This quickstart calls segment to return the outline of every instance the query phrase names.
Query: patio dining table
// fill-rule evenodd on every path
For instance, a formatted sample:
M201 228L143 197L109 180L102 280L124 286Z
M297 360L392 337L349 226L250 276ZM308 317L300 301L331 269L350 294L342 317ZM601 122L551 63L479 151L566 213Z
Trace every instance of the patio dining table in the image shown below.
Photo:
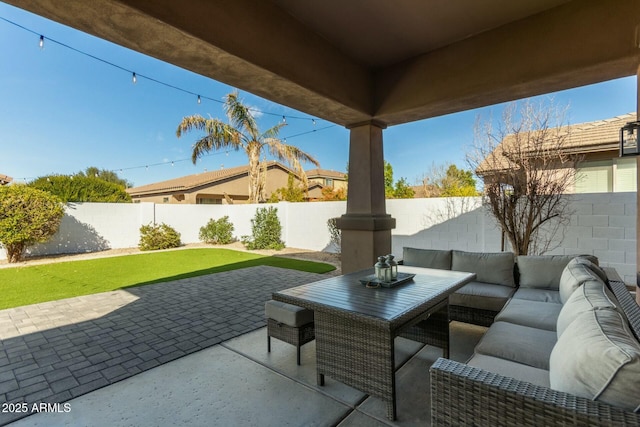
M394 421L396 417L396 403L394 339L418 325L431 329L425 331L441 338L445 356L448 351L449 322L447 316L448 296L476 277L471 273L403 266L399 266L399 273L415 274L412 280L394 287L368 287L359 280L373 273L373 268L326 279L273 293L273 299L314 310L316 345L317 379L319 385L324 385L325 375L385 401L387 405L387 417ZM444 321L429 323L428 318L438 312Z

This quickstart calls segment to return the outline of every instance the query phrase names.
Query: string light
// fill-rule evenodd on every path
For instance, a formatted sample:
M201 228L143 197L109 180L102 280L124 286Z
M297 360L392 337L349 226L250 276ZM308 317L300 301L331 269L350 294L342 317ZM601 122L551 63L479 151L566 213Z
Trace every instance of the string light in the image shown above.
M170 162L166 161L157 163L138 166L134 166L123 168L114 168L109 170L115 171L119 171L121 174L127 171L142 169L143 168L148 171L150 167L165 166L171 164L191 161L191 157L185 158L174 160ZM289 139L298 137L313 133L317 131L321 131L335 127L337 125L329 125L324 127L292 135L290 135L283 139ZM202 155L202 157L208 157L222 155L229 156L229 151L227 150L223 152L221 151L212 152ZM24 177L20 178L15 178L15 179L24 181L36 179L38 177Z
M153 82L173 89L185 93L197 96L197 103L201 104L203 98L221 104L225 102L215 98L205 96L173 85L148 76L139 74L122 66L116 64L51 38L46 38L51 42L75 52L93 59L118 69L131 73L133 85L137 83L138 77L147 79ZM249 111L259 112L261 115L282 116L282 124L287 124L287 119L303 120L310 121L314 127L318 124L315 118L290 115L281 115L251 107L247 107ZM44 49L45 36L17 23L0 16L0 20L36 35L39 36L39 48ZM337 125L332 124L325 127L289 136L288 138L294 138L300 136L334 127ZM127 170L139 169L143 167L147 170L151 167L166 164L166 162L162 163L118 169L122 173ZM192 159L182 159L171 161L171 166L174 166L174 162L179 162L191 160ZM25 182L29 179L36 179L33 177L22 178ZM204 156L223 154L221 153L210 153ZM225 155L229 155L228 151L225 151ZM287 138L283 138L286 143Z
M195 96L201 100L204 99L221 104L225 104L222 100L215 98L202 95L196 93L139 73L134 72L127 68L104 59L54 39L47 38L48 42L51 42L85 56L110 66L127 72L131 74L133 83L137 82L138 78L143 78L153 82L181 92ZM283 119L283 123L287 123L287 119L291 119L309 121L315 124L316 120L315 118L290 115L283 115L276 113L260 110L256 108L249 107L248 110L262 115L281 116ZM33 30L8 19L0 16L0 20L26 31L39 36L40 40L39 44L42 49L44 45L44 36Z

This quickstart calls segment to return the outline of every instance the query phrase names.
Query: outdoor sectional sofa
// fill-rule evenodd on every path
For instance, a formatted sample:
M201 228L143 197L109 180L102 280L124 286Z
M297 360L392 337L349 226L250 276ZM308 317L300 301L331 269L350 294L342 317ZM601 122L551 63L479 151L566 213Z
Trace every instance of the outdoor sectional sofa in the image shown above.
M483 310L481 318L486 324L487 314L499 306L488 298L499 298L487 291L487 286L510 288L510 293L468 361L462 364L441 357L431 368L432 425L521 426L562 425L640 425L640 309L622 281L609 279L593 257L529 256L517 257L517 267L512 253L485 254L457 251L425 251L406 248L404 264L442 268L450 252L452 269L476 272L480 286L471 285L459 295L450 297L450 304L456 304L468 311L475 309ZM513 284L508 278L508 267L513 268ZM479 319L470 314L466 319Z

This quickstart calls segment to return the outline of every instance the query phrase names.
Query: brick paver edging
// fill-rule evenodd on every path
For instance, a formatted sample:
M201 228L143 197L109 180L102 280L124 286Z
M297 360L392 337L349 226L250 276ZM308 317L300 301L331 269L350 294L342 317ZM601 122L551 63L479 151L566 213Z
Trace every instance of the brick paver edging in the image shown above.
M260 266L124 290L131 302L119 305L112 310L96 307L93 298L69 299L71 306L54 302L0 311L0 402L11 403L59 403L108 385L170 361L264 326L264 303L275 291L322 279L322 275L272 267ZM73 323L68 321L85 312L100 311L107 312L99 317ZM26 415L22 413L0 412L0 425L4 425ZM37 315L41 320L37 320L21 328L23 322Z

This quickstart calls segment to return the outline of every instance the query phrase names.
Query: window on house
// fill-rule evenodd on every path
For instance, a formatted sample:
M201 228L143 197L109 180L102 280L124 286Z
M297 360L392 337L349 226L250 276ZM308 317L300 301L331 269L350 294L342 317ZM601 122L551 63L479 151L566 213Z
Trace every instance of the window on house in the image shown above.
M163 203L169 203L169 197L163 197Z
M329 187L333 187L334 186L334 182L333 179L329 178L325 178L325 185Z
M617 158L612 160L600 161L588 161L582 163L576 172L576 193L620 192L625 192L636 191L636 158Z
M222 204L222 199L218 198L197 198L196 200L196 204Z
M635 192L637 188L636 170L637 166L636 158L621 158L615 159L614 168L614 187L613 191L618 192Z

